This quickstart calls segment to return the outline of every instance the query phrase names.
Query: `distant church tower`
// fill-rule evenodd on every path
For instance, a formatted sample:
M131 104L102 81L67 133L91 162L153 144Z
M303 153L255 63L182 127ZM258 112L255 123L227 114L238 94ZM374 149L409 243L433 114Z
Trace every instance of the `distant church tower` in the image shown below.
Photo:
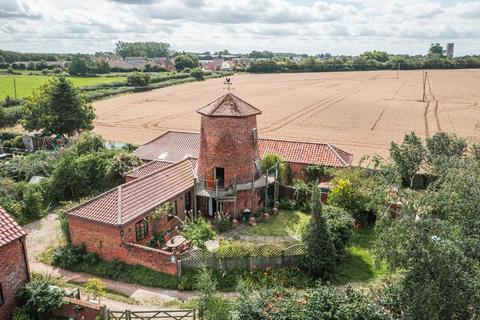
M220 211L238 214L243 208L248 208L254 211L258 210L260 195L260 185L255 187L253 182L260 179L257 127L257 121L256 117L261 111L233 94L228 92L205 106L197 110L201 117L200 148L198 160L197 173L199 180L198 195L208 198L208 203L203 203L203 211L207 211L210 215L214 212Z

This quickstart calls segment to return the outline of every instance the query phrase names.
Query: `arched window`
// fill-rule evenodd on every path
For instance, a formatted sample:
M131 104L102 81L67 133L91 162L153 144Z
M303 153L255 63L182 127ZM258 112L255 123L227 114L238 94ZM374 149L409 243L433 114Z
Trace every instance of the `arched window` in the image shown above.
M136 239L137 241L145 239L148 233L148 222L145 220L141 220L135 224Z

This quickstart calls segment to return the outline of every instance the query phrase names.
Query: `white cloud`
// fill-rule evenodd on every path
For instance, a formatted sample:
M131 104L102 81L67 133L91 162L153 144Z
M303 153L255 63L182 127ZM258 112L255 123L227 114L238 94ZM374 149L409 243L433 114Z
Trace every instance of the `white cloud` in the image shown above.
M291 0L238 0L234 1L214 0L0 0L0 48L24 51L91 52L112 50L116 41L162 41L171 43L174 49L196 51L227 49L242 52L261 49L289 52L331 52L335 54L357 54L365 50L377 49L392 52L417 54L425 52L431 42L457 42L456 49L459 54L477 54L480 47L480 2L476 1L410 0L321 0L308 4Z

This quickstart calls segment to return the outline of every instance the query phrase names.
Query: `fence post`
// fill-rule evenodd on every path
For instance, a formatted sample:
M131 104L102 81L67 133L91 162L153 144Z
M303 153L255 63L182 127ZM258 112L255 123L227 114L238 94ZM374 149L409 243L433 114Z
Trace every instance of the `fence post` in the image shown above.
M177 258L177 278L181 278L182 274L182 260Z
M126 318L126 320L131 320L131 315L130 310L127 309L125 312Z
M107 316L106 307L107 306L103 305L101 306L100 307L100 311L99 309L100 313L99 316L101 320L107 320L106 314Z

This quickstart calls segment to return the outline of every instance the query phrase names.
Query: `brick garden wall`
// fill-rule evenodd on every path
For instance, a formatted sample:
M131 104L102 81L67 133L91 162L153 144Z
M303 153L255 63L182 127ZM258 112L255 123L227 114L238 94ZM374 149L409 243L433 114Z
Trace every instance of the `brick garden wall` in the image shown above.
M15 298L16 293L24 284L28 279L23 252L22 243L19 239L10 243L0 247L0 282L3 293L4 304L0 306L0 319L10 319L14 308L16 307ZM23 237L21 241L25 241Z
M66 303L59 310L55 311L55 316L62 316L67 318L71 318L77 320L95 320L101 313L101 306L99 305L86 302L66 297L64 300Z

